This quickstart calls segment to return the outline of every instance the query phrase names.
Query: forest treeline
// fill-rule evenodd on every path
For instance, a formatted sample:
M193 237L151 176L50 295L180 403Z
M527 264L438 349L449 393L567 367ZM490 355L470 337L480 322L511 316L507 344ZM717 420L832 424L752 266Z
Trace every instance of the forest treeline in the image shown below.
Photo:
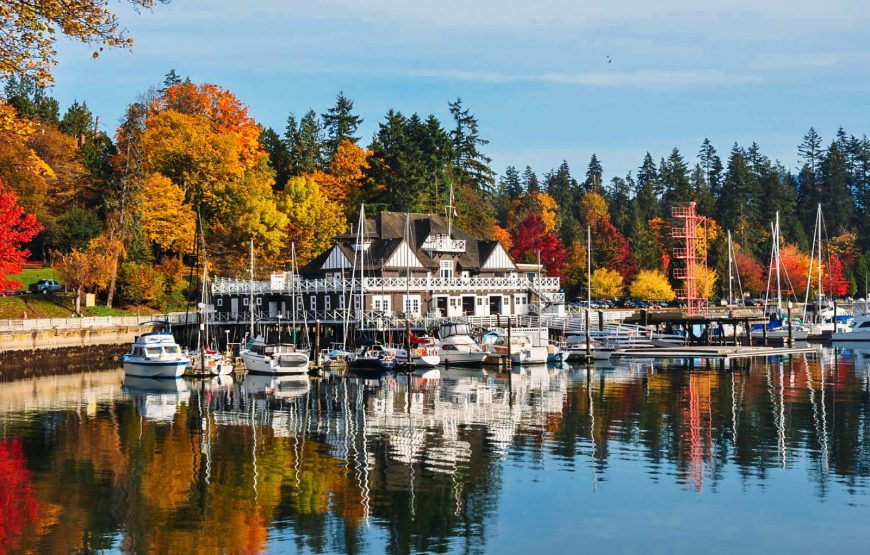
M591 227L594 296L672 296L671 261L671 207L693 201L709 223L701 245L710 266L702 277L702 291L712 298L727 289L727 229L732 232L742 289L757 294L765 289L771 241L770 223L778 211L782 234L782 257L792 291L804 293L817 205L821 203L825 222L825 288L841 294L864 292L870 248L865 208L870 200L870 141L841 129L827 142L811 128L799 143L800 169L793 171L764 155L759 144L736 145L722 156L707 139L694 154L675 149L658 159L650 153L638 156L638 169L623 176L607 176L602 162L594 153L584 171L575 174L566 162L542 173L522 163L494 172L477 118L459 98L447 104L449 119L389 110L367 140L358 133L362 121L349 97L340 92L330 108L319 114L313 110L288 114L284 129L264 128L249 115L246 105L223 87L184 80L173 71L129 105L112 136L85 102L75 102L62 111L49 92L29 77L7 77L0 109L0 180L26 214L34 214L42 230L27 235L27 247L35 258L57 266L78 291L100 291L110 306L119 294L125 302L172 306L183 301L190 255L202 244L212 272L235 277L245 276L247 241L254 239L261 274L288 267L292 242L301 265L326 249L365 203L369 213L384 209L443 214L452 189L456 198L457 224L475 235L500 240L516 259L542 262L551 275L560 275L570 296L580 294L586 283L586 229ZM200 225L202 242L194 241Z

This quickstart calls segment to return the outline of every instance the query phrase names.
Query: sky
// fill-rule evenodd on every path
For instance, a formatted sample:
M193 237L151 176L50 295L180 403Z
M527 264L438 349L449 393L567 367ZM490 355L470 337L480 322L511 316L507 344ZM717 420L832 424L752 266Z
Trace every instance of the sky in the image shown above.
M636 170L647 150L658 160L677 146L692 163L704 138L709 137L724 159L733 144L758 142L764 152L792 169L797 165L797 146L811 125L829 142L839 125L858 136L870 132L870 4L861 0L711 0L688 2L680 0L428 0L308 0L173 0L148 12L137 13L121 4L118 16L135 40L133 49L107 52L95 60L90 55L94 48L65 41L60 44L54 95L64 107L75 99L85 100L109 132L115 128L126 106L172 68L196 82L218 83L234 92L262 125L283 131L289 113L324 112L342 89L364 119L360 132L366 145L389 107L406 113L435 114L449 124L448 101L460 97L478 118L482 136L491 142L484 149L501 175L507 165L530 166L540 174L567 160L574 174L581 177L593 152L601 159L607 178Z

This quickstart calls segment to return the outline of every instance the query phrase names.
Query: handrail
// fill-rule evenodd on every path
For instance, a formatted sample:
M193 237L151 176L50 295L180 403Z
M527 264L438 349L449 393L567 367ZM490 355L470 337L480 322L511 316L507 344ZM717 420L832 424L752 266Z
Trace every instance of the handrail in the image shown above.
M0 319L0 331L11 331L66 330L119 327L134 327L154 321L156 315L151 314L147 315L112 317L86 317L52 318ZM196 313L176 312L157 316L171 324L184 324L187 317L188 324L196 322Z

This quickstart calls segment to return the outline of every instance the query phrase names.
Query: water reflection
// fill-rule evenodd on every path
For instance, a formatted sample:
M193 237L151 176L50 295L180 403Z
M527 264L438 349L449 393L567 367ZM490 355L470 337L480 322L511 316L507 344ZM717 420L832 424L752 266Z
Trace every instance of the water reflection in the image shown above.
M334 376L317 381L263 376L219 377L204 381L167 381L125 377L117 370L0 383L0 551L58 551L117 549L132 552L262 551L270 547L312 552L481 552L502 547L513 537L511 514L539 504L562 506L562 520L522 513L558 546L556 530L573 523L623 482L633 484L635 496L682 494L678 508L687 512L696 499L709 499L724 510L751 510L759 500L752 491L788 484L811 484L811 493L799 499L805 512L832 496L837 506L865 504L870 466L867 419L870 378L867 353L826 351L822 354L711 364L692 360L692 370L677 362L629 361L578 368L528 367L501 374L455 368L410 376L387 374L376 380ZM573 488L569 502L523 488L526 481Z

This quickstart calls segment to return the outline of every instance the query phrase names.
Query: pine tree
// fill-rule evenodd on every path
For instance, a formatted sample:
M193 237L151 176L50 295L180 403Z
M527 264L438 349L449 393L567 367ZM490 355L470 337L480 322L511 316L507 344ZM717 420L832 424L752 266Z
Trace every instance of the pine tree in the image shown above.
M854 206L848 184L848 175L845 157L839 146L838 140L831 143L820 164L820 201L823 207L827 229L833 235L838 235L847 230L854 212Z
M486 194L491 192L495 181L495 174L490 167L491 159L481 152L480 147L487 145L489 141L480 137L477 118L468 109L463 107L461 98L457 98L456 101L448 103L450 112L453 117L455 126L451 133L453 148L454 166L461 178L466 180L482 193Z
M711 192L714 196L718 196L721 186L721 175L723 168L721 160L718 155L716 150L708 138L704 138L699 155L700 165L703 171L705 180Z
M183 83L182 79L176 72L173 67L165 76L160 89L158 89L159 93L162 94L166 92L170 87Z
M308 173L323 167L323 158L322 151L323 147L322 130L316 114L313 110L309 110L297 124L296 120L293 114L288 117L285 138L286 143L289 154L288 175L292 177Z
M505 171L505 173L501 180L504 185L505 193L510 201L519 198L523 191L523 186L520 174L514 166L508 166Z
M669 216L671 207L684 204L694 200L694 192L690 182L687 165L678 149L674 148L667 159L662 161L659 168L659 178L664 192L662 201L664 213Z
M6 82L4 88L4 95L6 100L16 111L20 116L33 119L37 119L56 124L59 117L59 106L57 100L46 94L46 90L42 87L31 77L18 77L12 76Z
M85 102L81 103L74 101L69 107L65 113L59 124L59 129L64 133L77 139L80 145L93 133L94 122L93 115Z
M361 139L354 135L363 121L358 115L353 114L353 101L346 97L343 91L339 91L335 105L327 110L327 112L321 115L322 126L326 133L326 139L323 147L327 165L331 162L340 143L345 140L356 143Z
M587 166L586 179L584 183L584 187L586 191L592 191L601 194L603 189L602 179L603 175L603 168L595 153L593 153Z
M523 187L526 191L531 193L536 192L540 190L540 188L537 176L530 166L527 165L524 170L522 176L522 181Z
M612 221L617 230L623 235L628 235L631 223L631 201L630 197L634 184L630 172L624 179L617 177L612 178L608 189L605 195L607 200Z
M275 173L275 189L282 191L290 176L290 153L285 142L283 141L275 130L271 128L266 128L261 133L259 139L260 143L269 155L270 164Z

